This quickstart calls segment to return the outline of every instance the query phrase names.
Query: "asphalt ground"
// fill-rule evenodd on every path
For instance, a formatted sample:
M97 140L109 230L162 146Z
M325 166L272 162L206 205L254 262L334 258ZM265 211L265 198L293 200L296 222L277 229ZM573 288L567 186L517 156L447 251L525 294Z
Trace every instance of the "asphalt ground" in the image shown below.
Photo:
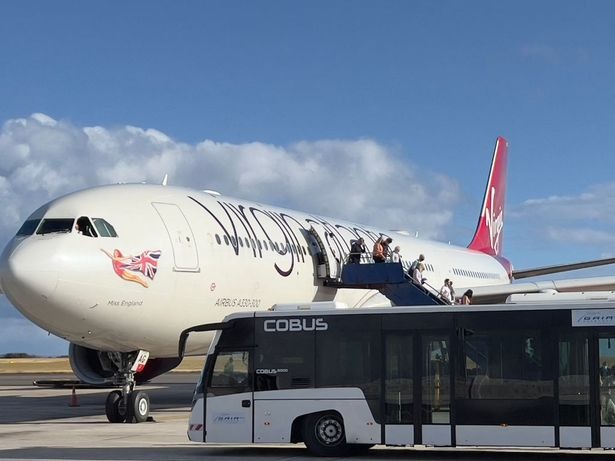
M76 388L76 403L80 406L73 406L72 388L41 388L31 385L40 375L20 373L0 375L0 460L106 460L110 461L139 460L186 460L211 461L245 459L251 461L314 460L301 445L265 446L205 445L187 441L186 430L193 390L198 377L198 373L167 373L141 388L149 393L151 401L151 413L154 421L140 424L109 424L104 414L104 404L108 389ZM396 460L485 460L530 460L606 459L615 455L614 451L562 451L550 450L530 451L524 450L488 451L464 449L438 449L375 447L365 455L351 459ZM71 374L53 375L54 379L75 379Z

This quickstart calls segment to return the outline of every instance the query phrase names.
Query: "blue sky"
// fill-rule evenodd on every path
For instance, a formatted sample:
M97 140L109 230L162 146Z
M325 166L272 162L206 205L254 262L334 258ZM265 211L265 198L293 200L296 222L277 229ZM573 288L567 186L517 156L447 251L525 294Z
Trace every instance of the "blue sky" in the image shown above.
M45 1L0 2L0 197L7 212L0 225L0 245L4 245L19 224L38 205L72 189L117 180L156 180L171 168L151 139L164 137L167 148L190 156L214 146L219 160L211 170L188 173L178 168L173 183L205 188L213 184L227 194L355 219L372 216L358 212L347 216L343 200L327 204L291 193L279 195L275 180L256 183L242 180L252 165L236 161L238 154L272 159L273 167L283 171L312 157L336 173L313 178L315 190L336 183L351 195L358 194L362 177L346 178L353 162L368 162L363 174L383 165L369 164L370 152L381 152L391 174L398 176L385 193L374 191L390 207L381 219L385 225L418 230L422 235L465 245L474 231L495 138L500 134L511 142L504 251L518 269L615 255L615 239L612 235L615 193L613 144L615 95L615 2L519 1L460 1L172 2L49 2ZM93 162L82 138L92 139L93 133L126 150L141 146L122 161L110 154ZM0 321L14 329L26 322L0 299ZM16 339L0 342L0 353L29 346ZM148 168L139 173L139 166L149 158ZM29 157L18 153L28 145ZM599 272L612 275L614 267ZM32 181L48 185L33 188Z

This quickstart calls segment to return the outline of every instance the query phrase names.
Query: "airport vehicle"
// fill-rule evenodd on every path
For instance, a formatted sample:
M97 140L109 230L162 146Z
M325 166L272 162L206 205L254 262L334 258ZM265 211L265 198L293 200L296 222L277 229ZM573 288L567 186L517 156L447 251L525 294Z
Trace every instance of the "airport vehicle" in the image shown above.
M418 239L405 232L392 231L226 197L215 192L152 184L123 184L90 188L55 199L31 213L0 256L0 287L14 306L40 327L70 342L69 356L72 368L81 381L96 385L113 385L123 388L110 394L105 408L110 422L131 420L124 407L134 412L136 421L146 420L149 404L145 392L133 398L134 385L175 368L180 362L176 346L180 333L191 325L219 321L228 313L244 310L264 310L279 302L340 301L352 307L385 306L392 302L375 289L344 288L336 284L352 239L363 237L369 249L379 236L391 236L407 258L402 262L405 268L421 253L426 254L426 277L436 287L446 278L453 278L458 294L471 287L474 291L474 302L503 300L512 293L532 293L548 288L560 291L611 290L615 285L615 277L548 282L511 284L512 279L537 274L531 271L516 271L502 253L507 157L507 141L498 137L476 232L468 248ZM211 335L187 343L186 355L206 353ZM615 261L611 259L580 264L540 268L541 274Z
M189 440L212 443L304 443L311 452L324 456L338 456L362 451L376 444L411 446L561 447L566 448L615 447L615 302L569 304L449 306L349 309L323 309L317 305L301 305L272 312L233 313L219 323L194 327L183 332L180 350L186 337L195 332L216 331L193 400L188 429Z

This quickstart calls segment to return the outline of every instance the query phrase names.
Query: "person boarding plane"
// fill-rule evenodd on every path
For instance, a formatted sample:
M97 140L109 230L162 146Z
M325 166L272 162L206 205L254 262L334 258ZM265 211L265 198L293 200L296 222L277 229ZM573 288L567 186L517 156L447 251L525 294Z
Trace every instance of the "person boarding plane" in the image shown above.
M538 283L511 284L512 280L534 272L516 272L502 253L508 143L504 138L497 139L488 182L475 235L467 248L413 238L401 233L223 196L217 193L163 185L127 184L93 187L52 200L32 213L5 248L0 258L0 287L12 304L36 325L70 342L69 357L74 374L85 383L122 387L108 394L106 411L109 421L146 421L150 404L146 393L134 391L135 385L175 368L181 360L177 348L180 333L193 325L218 322L231 312L265 310L278 303L326 301L342 302L352 308L391 305L377 290L338 288L325 282L339 277L336 259L349 252L350 241L362 238L369 247L378 239L393 237L406 255L427 254L426 276L433 281L453 278L460 292L473 288L473 303L502 300L511 293L533 293L543 289ZM614 288L615 278L566 281L566 291ZM186 349L186 355L205 354L212 337L192 338ZM539 269L543 274L577 267L557 266ZM613 259L582 263L591 266L607 263ZM407 270L411 261L401 261ZM548 288L558 288L555 281Z

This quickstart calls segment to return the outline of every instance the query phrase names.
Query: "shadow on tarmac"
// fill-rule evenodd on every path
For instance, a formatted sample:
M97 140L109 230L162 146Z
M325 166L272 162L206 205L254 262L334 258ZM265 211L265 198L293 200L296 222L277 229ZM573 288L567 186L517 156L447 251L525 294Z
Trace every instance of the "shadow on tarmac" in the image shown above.
M303 445L295 447L248 447L207 447L196 445L189 447L113 448L106 449L94 448L35 448L1 451L2 459L21 459L44 460L48 459L69 460L125 460L129 461L152 460L172 460L181 461L197 459L211 461L237 459L272 460L305 459L320 459L309 455ZM603 458L608 453L601 454L582 451L578 453L540 452L536 453L522 452L494 452L467 450L434 450L388 449L372 449L364 455L348 458L319 458L323 459L364 459L395 460L441 460L464 460L483 461L492 460L507 461L518 460L541 461Z
M106 420L105 413L105 402L107 395L112 389L76 390L77 402L79 406L69 406L72 402L72 388L63 389L39 388L32 386L19 386L19 388L6 391L0 393L0 424L9 424L24 423L45 420L53 420L57 422L58 419L92 416L100 416ZM150 384L155 388L147 389L148 385L139 387L149 393L152 412L174 408L190 408L196 380L188 379L187 382L161 383L154 382ZM40 391L45 396L38 396L34 391ZM1 386L0 391L4 391Z

